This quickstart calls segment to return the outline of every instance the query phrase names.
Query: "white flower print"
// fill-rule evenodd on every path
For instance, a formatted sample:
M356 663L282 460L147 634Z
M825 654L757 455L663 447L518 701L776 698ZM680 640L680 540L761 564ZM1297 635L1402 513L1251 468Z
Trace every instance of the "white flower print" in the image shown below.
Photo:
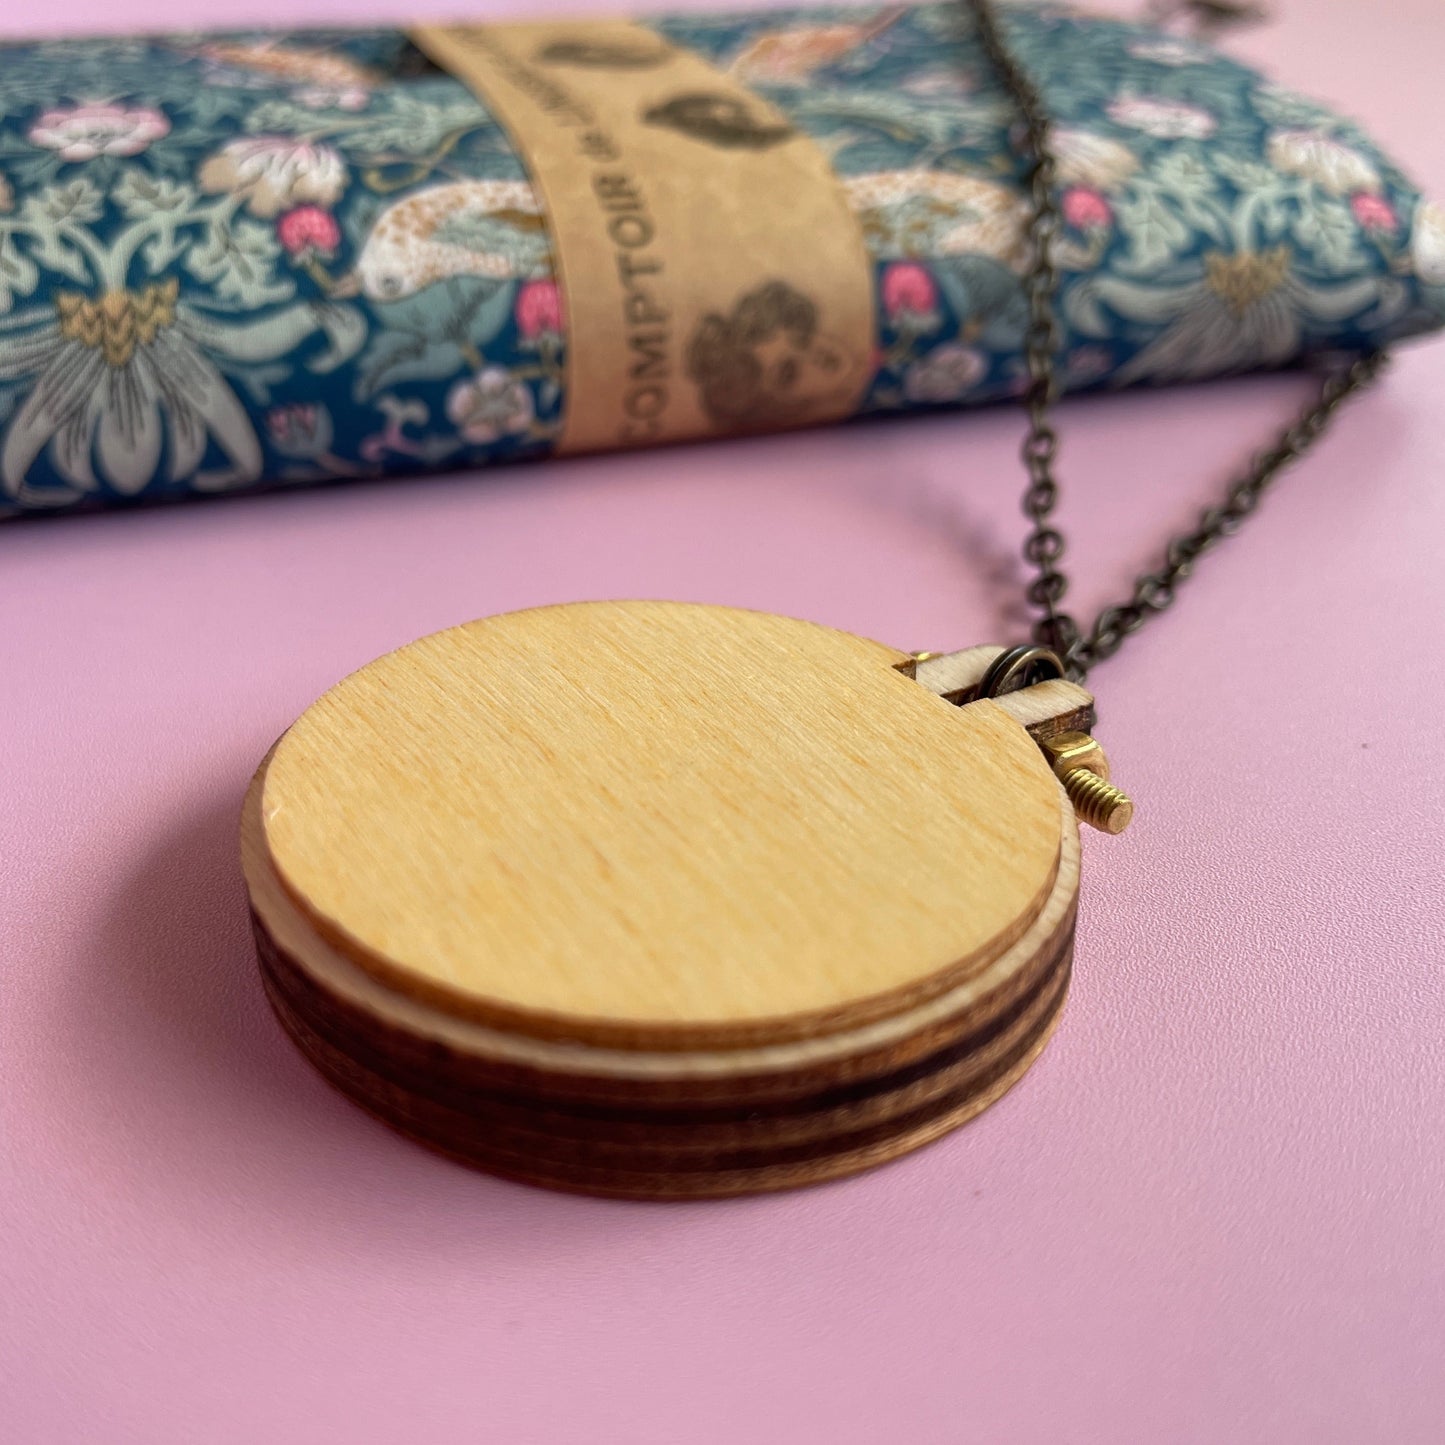
M346 186L349 172L340 155L331 147L287 137L262 135L233 139L201 165L198 176L202 190L212 194L229 194L243 198L250 213L269 220L286 210L305 203L326 207L335 206Z
M926 357L910 365L903 378L904 393L908 400L918 403L949 403L961 399L982 379L987 369L987 360L979 350L956 343L949 343L937 348Z
M1139 158L1126 146L1116 140L1083 130L1061 127L1052 131L1053 148L1058 164L1059 181L1065 186L1084 186L1107 192L1119 189L1139 170Z
M178 284L173 277L135 292L112 292L96 301L71 293L59 294L56 323L15 344L12 362L40 372L39 380L6 434L0 468L8 493L17 496L31 463L48 443L55 470L81 494L97 490L96 463L104 480L121 494L135 495L157 475L166 434L170 439L170 474L173 479L192 478L212 437L232 464L226 480L255 481L261 470L261 451L244 408L212 362L201 351L186 308L177 303Z
M61 159L73 163L92 160L99 156L135 156L170 131L170 123L161 111L148 107L127 107L115 104L89 104L45 111L30 128L26 136L34 146L57 152Z
M1218 57L1205 47L1175 36L1159 36L1132 41L1126 47L1127 53L1132 57L1171 67L1179 67L1208 63Z
M1287 129L1272 132L1267 143L1267 157L1277 171L1311 181L1331 196L1342 197L1361 192L1376 194L1382 189L1382 180L1376 166L1359 151L1319 130L1307 129Z
M164 473L171 482L186 482L196 491L214 491L252 483L261 477L263 457L251 417L218 366L216 358L275 359L320 331L330 343L327 355L308 363L318 373L356 353L362 337L357 322L342 309L320 303L298 304L257 323L217 320L180 300L178 280L172 277L134 289L109 291L97 297L58 291L53 317L27 331L10 333L0 361L0 381L33 374L34 385L4 433L0 456L0 491L31 506L66 505L107 486L122 495L137 495ZM31 488L28 473L44 451L64 487ZM220 466L202 470L207 452L213 448L225 459Z
M1202 106L1156 96L1124 94L1115 98L1105 108L1109 117L1117 123L1160 139L1206 139L1217 129L1217 118Z
M1072 322L1088 334L1108 335L1111 329L1099 305L1134 322L1164 327L1160 335L1114 374L1117 383L1190 381L1247 369L1279 367L1298 355L1308 329L1326 329L1379 299L1378 279L1367 275L1331 286L1310 284L1296 274L1290 249L1283 245L1263 250L1216 251L1204 254L1200 279L1170 286L1105 275L1091 279L1073 296L1067 308Z
M494 442L505 436L525 431L533 421L535 411L530 389L523 383L514 379L506 367L494 366L483 369L474 378L457 383L449 393L446 402L446 413L468 441L484 444Z

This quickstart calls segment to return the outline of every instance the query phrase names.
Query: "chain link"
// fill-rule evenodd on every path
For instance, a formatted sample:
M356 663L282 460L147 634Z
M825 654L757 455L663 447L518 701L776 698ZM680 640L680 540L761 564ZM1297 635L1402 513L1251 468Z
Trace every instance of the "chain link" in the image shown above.
M1220 505L1205 510L1194 529L1169 541L1161 567L1140 577L1128 601L1102 609L1086 634L1060 605L1070 584L1060 565L1066 550L1065 536L1050 522L1060 494L1054 471L1060 441L1051 419L1058 391L1055 360L1059 347L1053 246L1062 225L1056 195L1057 167L1050 136L1051 122L1040 93L1007 46L991 0L967 0L982 47L1020 115L1031 209L1025 235L1031 264L1023 281L1029 316L1023 347L1028 380L1024 396L1028 428L1021 452L1028 478L1022 509L1032 525L1022 553L1035 572L1026 594L1039 615L1033 629L1033 640L1058 652L1070 677L1081 681L1093 665L1115 654L1125 639L1174 602L1177 586L1190 575L1197 560L1243 524L1287 465L1301 458L1323 434L1339 407L1378 376L1388 359L1382 351L1363 352L1325 378L1320 394L1231 487Z

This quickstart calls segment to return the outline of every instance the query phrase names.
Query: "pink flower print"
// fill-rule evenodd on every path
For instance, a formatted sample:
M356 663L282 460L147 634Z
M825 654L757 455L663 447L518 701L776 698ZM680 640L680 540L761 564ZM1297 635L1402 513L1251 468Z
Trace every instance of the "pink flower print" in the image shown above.
M1363 230L1372 233L1395 234L1399 228L1398 216L1388 201L1379 196L1364 192L1360 192L1351 197L1350 205L1355 218Z
M1071 350L1066 357L1066 372L1068 384L1075 386L1081 386L1097 381L1108 373L1112 365L1112 354L1107 347L1096 345L1082 345Z
M982 353L973 348L954 343L949 343L937 348L926 357L910 365L903 378L904 395L912 402L923 404L940 404L958 401L966 395L982 380L988 369L987 359Z
M518 331L525 341L535 341L544 335L555 337L562 335L565 329L560 291L556 282L549 279L530 280L522 286L516 299L515 314Z
M355 85L341 87L305 86L293 92L293 98L304 107L311 110L339 109L350 112L356 112L365 109L370 100L370 90L363 86Z
M1107 199L1101 193L1088 187L1076 186L1065 191L1061 200L1061 208L1064 219L1070 226L1083 231L1101 230L1110 226L1113 219L1112 209Z
M897 333L902 347L911 351L913 342L938 329L942 320L937 310L938 290L932 274L919 263L899 261L889 265L883 274L881 289L883 307L886 317Z
M320 458L328 453L333 441L333 427L330 412L325 406L305 403L293 403L273 406L266 416L266 426L269 439L276 450L285 456L308 459Z
M937 301L937 291L934 281L926 268L914 262L900 262L889 265L882 279L882 297L885 312L891 322L898 324L901 318L928 316L933 312Z
M147 107L128 108L117 104L88 104L45 111L31 127L27 137L33 145L57 152L61 159L68 162L90 161L100 156L134 156L145 150L152 142L165 136L170 131L170 123L161 111Z
M277 237L284 250L294 258L302 258L318 253L327 258L333 255L340 241L339 225L331 213L315 205L304 205L288 211L279 218L276 227Z

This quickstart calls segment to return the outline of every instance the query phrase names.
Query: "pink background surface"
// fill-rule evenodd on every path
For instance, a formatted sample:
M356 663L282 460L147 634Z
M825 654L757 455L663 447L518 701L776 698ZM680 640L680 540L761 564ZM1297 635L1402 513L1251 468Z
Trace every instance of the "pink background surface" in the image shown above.
M1445 1431L1445 952L1441 418L1445 344L1410 352L1243 536L1207 561L1173 613L1097 674L1106 743L1142 811L1127 839L1090 838L1076 989L1059 1037L1018 1091L963 1132L878 1174L797 1195L690 1208L612 1204L551 1195L473 1175L393 1136L327 1089L285 1041L263 1004L247 936L234 833L243 784L269 742L320 690L387 647L476 615L556 600L617 595L684 597L786 611L910 646L950 647L1012 634L1019 418L1006 412L520 470L0 529L0 989L0 1436L18 1442L466 1442L709 1445L713 1442L1435 1443ZM1275 378L1067 407L1067 502L1081 611L1113 596L1305 390ZM1439 85L1445 14L1433 1L1292 0L1273 25L1234 47L1359 114L1436 193L1445 192ZM7 11L7 29L384 17L393 4L59 0Z

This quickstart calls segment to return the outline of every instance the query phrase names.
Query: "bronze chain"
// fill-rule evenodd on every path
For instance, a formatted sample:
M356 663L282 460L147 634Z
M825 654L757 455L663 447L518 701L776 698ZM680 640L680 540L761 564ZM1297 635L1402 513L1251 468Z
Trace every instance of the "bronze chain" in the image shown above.
M1064 536L1050 521L1060 493L1054 472L1060 441L1050 419L1058 391L1055 363L1060 334L1054 302L1057 280L1052 248L1062 223L1056 196L1057 164L1050 141L1051 122L1038 90L1005 43L992 0L967 0L986 55L1012 99L1022 120L1031 212L1025 233L1031 259L1024 286L1030 316L1023 341L1028 383L1024 398L1029 427L1021 452L1029 478L1022 507L1033 526L1023 548L1024 559L1036 570L1026 595L1040 615L1033 629L1034 641L1057 652L1069 676L1081 681L1093 665L1113 655L1127 637L1173 603L1176 590L1202 555L1239 529L1286 466L1302 457L1320 437L1341 405L1377 377L1388 359L1379 349L1359 354L1325 378L1320 394L1228 490L1222 503L1204 511L1194 529L1169 541L1161 566L1139 578L1129 599L1100 611L1086 635L1060 605L1070 583L1060 566L1066 547Z

